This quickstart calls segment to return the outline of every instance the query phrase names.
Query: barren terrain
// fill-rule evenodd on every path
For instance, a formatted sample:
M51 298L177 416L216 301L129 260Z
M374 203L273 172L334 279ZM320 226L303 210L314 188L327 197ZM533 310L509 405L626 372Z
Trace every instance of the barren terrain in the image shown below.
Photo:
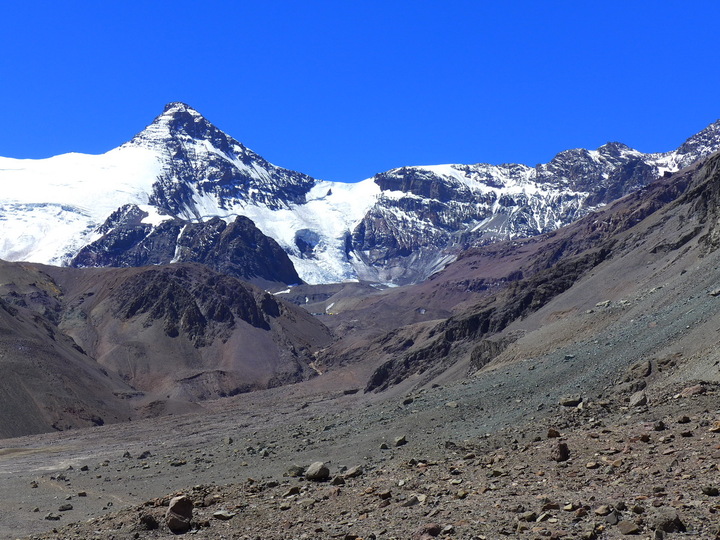
M271 539L312 538L449 538L620 538L626 530L650 539L682 535L713 539L717 534L720 441L717 385L712 383L674 382L682 373L685 361L641 363L618 374L631 383L646 382L646 403L631 403L628 391L606 390L618 375L579 363L573 369L580 375L591 370L596 383L579 391L574 379L566 376L572 359L557 357L533 364L516 362L482 372L465 380L413 389L406 383L381 394L353 393L368 373L330 374L305 383L244 395L207 404L205 412L3 441L0 464L2 536L42 538L174 538L164 519L170 497L184 493L194 502L191 537ZM305 467L318 460L328 464L330 479L318 482L288 475L294 465ZM558 455L558 444L567 444L567 460Z
M0 536L43 538L169 538L181 533L200 538L278 539L535 538L603 539L636 536L655 540L670 537L720 538L720 405L720 308L720 157L664 179L569 227L543 237L473 250L422 286L365 294L357 287L326 288L313 301L324 314L313 320L294 306L283 307L289 321L282 335L294 337L295 320L326 334L316 320L328 319L335 341L302 351L316 376L295 384L200 403L191 415L174 400L155 402L163 417L3 440L0 452ZM46 326L30 326L43 317L14 320L10 306L0 302L8 329L22 322L28 337L49 334L48 358L58 363L53 351L71 350L68 359L84 353ZM10 292L30 306L43 295L26 294L13 281ZM8 356L16 344L9 330L6 336ZM138 300L154 300L153 294L139 294ZM37 280L25 285L36 293Z

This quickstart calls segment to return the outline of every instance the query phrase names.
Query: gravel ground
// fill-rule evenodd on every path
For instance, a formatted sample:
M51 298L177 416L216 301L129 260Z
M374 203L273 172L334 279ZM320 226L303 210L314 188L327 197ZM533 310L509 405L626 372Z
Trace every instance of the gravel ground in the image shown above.
M551 380L573 363L564 360L530 370L527 363L508 364L460 382L410 391L400 387L385 395L351 393L353 388L326 393L320 381L243 396L211 404L225 410L4 441L0 459L0 481L3 487L1 536L9 538L174 538L164 521L171 496L185 493L194 504L190 535L203 538L403 538L440 536L450 538L622 538L621 526L650 538L676 535L715 538L720 500L711 494L719 484L720 434L710 430L718 419L716 386L708 383L679 397L684 387L647 386L650 403L631 407L624 389L598 399L585 392L579 405L561 405L562 397L575 387L572 381L541 394L529 387L539 383L550 389ZM287 475L294 465L305 467L317 460L326 463L330 477L322 483ZM559 442L568 445L569 459L556 461ZM627 371L627 379L654 381L635 370ZM356 466L363 474L345 477Z

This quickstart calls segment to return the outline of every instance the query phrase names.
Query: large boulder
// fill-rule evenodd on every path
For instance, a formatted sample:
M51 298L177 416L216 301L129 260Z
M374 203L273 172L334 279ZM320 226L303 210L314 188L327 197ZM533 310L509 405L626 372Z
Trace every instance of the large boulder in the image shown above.
M191 499L184 495L172 498L165 516L167 527L175 534L181 534L187 532L190 528L193 509L193 503Z
M325 481L329 478L330 474L329 468L322 462L314 462L306 469L305 475L306 479L313 481L320 482Z

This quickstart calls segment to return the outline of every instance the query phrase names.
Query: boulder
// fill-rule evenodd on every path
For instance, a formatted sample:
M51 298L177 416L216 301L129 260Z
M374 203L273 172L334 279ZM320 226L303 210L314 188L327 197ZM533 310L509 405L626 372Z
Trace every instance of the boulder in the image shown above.
M636 407L643 406L647 404L647 397L644 391L638 391L631 395L629 403L630 407Z
M307 469L305 473L305 478L312 481L321 482L326 480L329 478L330 474L329 468L322 462L313 462Z
M671 533L674 532L685 532L686 528L675 509L668 507L662 507L654 510L654 511L649 517L647 523L650 528L657 531L658 530Z
M618 530L624 535L636 535L640 533L640 527L635 522L627 520L619 522L617 526Z
M181 534L187 532L190 528L193 509L193 503L191 499L184 495L171 498L165 519L168 527L174 534Z
M566 443L562 442L557 443L559 444L552 446L550 454L550 459L559 462L568 461L570 454L569 449Z

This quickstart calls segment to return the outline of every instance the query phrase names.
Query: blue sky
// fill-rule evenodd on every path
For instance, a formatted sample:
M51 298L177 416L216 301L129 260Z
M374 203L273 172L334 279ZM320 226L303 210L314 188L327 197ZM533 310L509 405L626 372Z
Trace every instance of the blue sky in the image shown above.
M566 148L595 148L609 141L620 141L645 152L669 150L720 117L720 49L717 30L720 3L700 1L605 2L367 1L135 1L4 2L0 10L0 101L3 111L0 127L0 156L36 159L66 152L102 153L125 142L161 112L166 102L185 101L222 129L275 164L329 180L356 181L397 166L448 163L541 163Z

